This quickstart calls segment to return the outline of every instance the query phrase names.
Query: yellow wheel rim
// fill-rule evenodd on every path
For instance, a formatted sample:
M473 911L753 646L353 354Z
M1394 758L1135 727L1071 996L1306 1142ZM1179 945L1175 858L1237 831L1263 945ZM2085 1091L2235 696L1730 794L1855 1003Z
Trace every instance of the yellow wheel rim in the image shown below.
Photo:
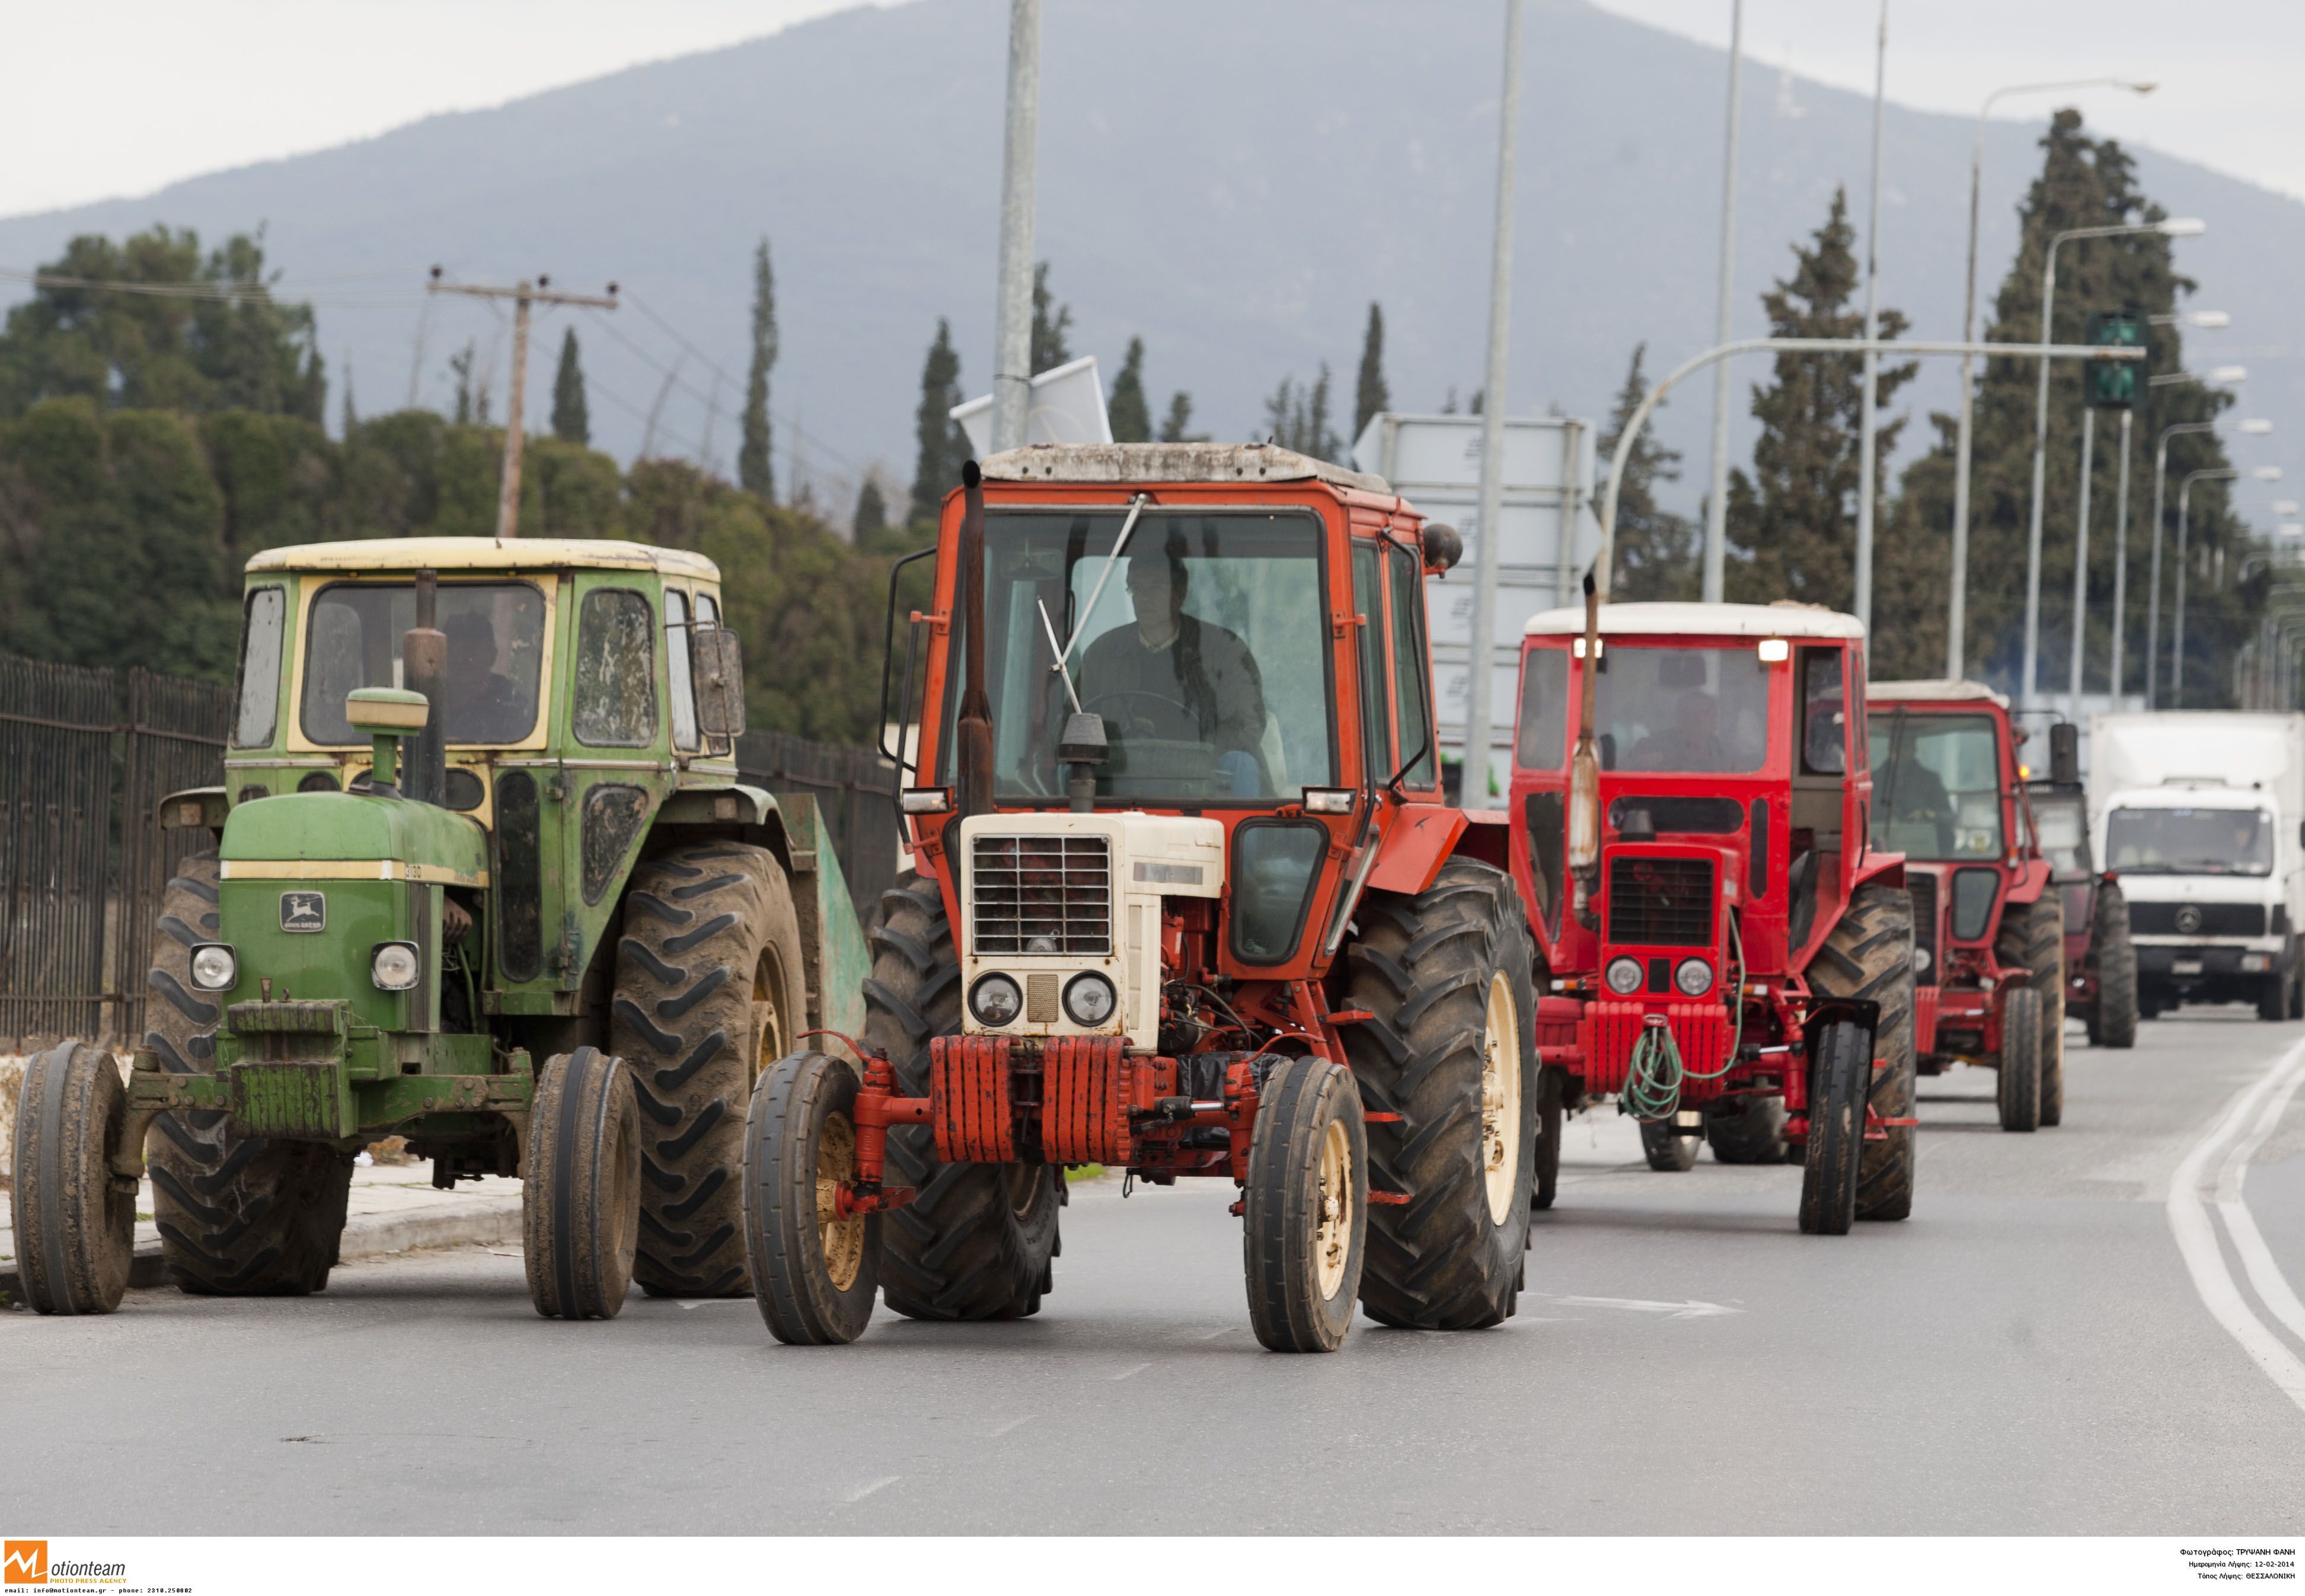
M1343 1122L1331 1119L1323 1136L1319 1169L1319 1210L1315 1237L1316 1276L1321 1299L1327 1302L1335 1298L1343 1286L1352 1241L1354 1176L1350 1144Z
M750 1065L751 1076L756 1081L761 1070L788 1052L790 1040L781 1007L784 988L781 968L774 948L764 948L756 965L753 984L751 1020L754 1045Z
M866 1221L864 1215L839 1216L837 1195L842 1185L853 1180L855 1170L855 1140L852 1124L846 1116L837 1113L828 1116L820 1136L816 1156L816 1216L826 1272L835 1290L846 1292L855 1283L863 1261Z
M1505 1223L1518 1190L1522 1097L1522 1073L1517 1007L1508 973L1500 971L1492 980L1487 998L1482 1074L1482 1125L1486 1200L1492 1224Z

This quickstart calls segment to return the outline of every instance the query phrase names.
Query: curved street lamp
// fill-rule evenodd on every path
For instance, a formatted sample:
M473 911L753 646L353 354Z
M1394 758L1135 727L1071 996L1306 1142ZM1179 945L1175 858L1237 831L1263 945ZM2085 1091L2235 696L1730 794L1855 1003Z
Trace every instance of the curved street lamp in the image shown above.
M2188 568L2188 502L2191 485L2198 480L2233 480L2244 474L2238 467L2209 468L2190 473L2182 481L2179 500L2179 539L2177 560L2177 582L2173 632L2172 692L2176 707L2182 708L2184 655L2184 630ZM2276 466L2259 466L2245 473L2254 480L2267 482L2282 480L2282 469Z
M2148 626L2146 699L2148 709L2157 708L2157 673L2165 474L2169 439L2181 435L2215 433L2223 424L2215 420L2174 424L2163 430L2156 449L2152 546L2148 595ZM2273 424L2268 419L2252 418L2241 420L2236 429L2246 436L2266 436L2273 431Z

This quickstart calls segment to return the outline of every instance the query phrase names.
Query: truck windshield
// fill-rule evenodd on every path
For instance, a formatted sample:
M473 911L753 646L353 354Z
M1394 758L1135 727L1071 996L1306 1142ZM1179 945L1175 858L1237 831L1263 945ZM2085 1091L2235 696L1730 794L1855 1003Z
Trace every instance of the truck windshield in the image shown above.
M2274 839L2270 815L2251 809L2187 808L2114 809L2108 820L2107 869L2131 874L2196 874L2269 876L2273 868Z
M1996 724L1990 716L1968 714L1910 714L1896 711L1870 715L1868 725L1873 779L1871 828L1883 848L1922 862L1988 859L1999 856L2003 846L2001 784Z
M1102 798L1267 802L1331 782L1335 692L1330 684L1321 522L1307 513L1144 511L1097 594L1126 518L1125 506L1076 511L989 513L986 519L986 669L994 733L996 794L1005 799L1060 798L1065 785L1055 751L1072 704L1065 679L1053 668L1059 646L1071 644L1066 665L1081 708L1102 717L1110 750L1096 786ZM959 629L956 626L945 717L951 726L963 687Z
M1765 760L1767 745L1767 670L1753 648L1626 647L1603 641L1595 700L1595 730L1603 769L1668 773L1757 772Z
M2034 792L2029 798L2039 846L2052 864L2053 879L2061 883L2085 880L2091 874L2083 800L2079 792Z
M436 623L447 638L447 700L444 741L457 745L514 743L524 740L536 726L545 605L540 590L527 583L442 583L438 590ZM348 692L364 686L402 687L401 636L415 624L415 594L411 583L338 582L324 587L311 603L305 642L301 718L305 735L314 745L352 745L366 741L347 722L344 708Z

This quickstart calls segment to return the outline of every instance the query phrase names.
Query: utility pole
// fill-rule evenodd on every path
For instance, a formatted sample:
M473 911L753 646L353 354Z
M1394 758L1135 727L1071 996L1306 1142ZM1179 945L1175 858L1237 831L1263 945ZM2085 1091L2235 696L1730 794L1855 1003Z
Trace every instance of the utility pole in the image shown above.
M512 299L515 306L513 360L496 536L498 543L516 537L524 436L523 408L531 309L532 302L615 310L617 284L609 283L606 298L549 291L549 277L540 275L532 284L525 278L511 288L442 282L442 267L431 267L429 292L453 293L490 301Z
M1867 244L1864 338L1867 346L1863 356L1859 451L1859 488L1854 571L1854 610L1870 641L1871 628L1876 467L1876 426L1878 352L1872 346L1877 338L1877 265L1885 77L1886 22L1888 0L1881 0L1876 46L1876 79L1872 135L1872 166Z
M1501 482L1509 344L1515 165L1520 81L1522 0L1507 0L1488 342L1484 382L1474 608L1467 650L1468 668L1466 723L1460 780L1460 802L1468 807L1485 807L1489 794L1495 615L1501 556ZM1563 494L1564 536L1573 535L1572 508Z
M1022 446L1026 440L1031 390L1032 284L1034 261L1035 191L1041 0L1011 0L1008 69L996 310L991 443L995 453Z
M1730 342L1736 227L1736 192L1741 87L1741 26L1743 0L1732 0L1719 274L1716 307L1715 345ZM1724 361L1716 365L1705 539L1703 554L1701 597L1705 603L1722 603L1725 591L1725 514L1731 395L1730 366Z

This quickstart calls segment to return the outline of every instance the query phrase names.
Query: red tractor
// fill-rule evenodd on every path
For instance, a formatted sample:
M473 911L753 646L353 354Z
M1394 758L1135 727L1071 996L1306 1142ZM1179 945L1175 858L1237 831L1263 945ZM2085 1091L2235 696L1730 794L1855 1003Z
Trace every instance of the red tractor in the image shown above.
M846 1343L864 1329L878 1289L895 1311L919 1319L1012 1318L1036 1312L1051 1285L1065 1168L1102 1164L1152 1185L1211 1176L1238 1186L1250 1321L1271 1349L1334 1350L1360 1303L1387 1325L1468 1329L1514 1313L1527 1243L1537 1100L1528 921L1510 873L1501 816L1470 816L1442 797L1423 583L1453 565L1462 544L1374 478L1265 446L1029 446L972 466L943 511L930 610L914 613L895 717L920 724L918 762L902 794L920 874L889 894L874 930L865 1031L846 1048L795 1052L762 1074L750 1107L744 1189L748 1253L768 1329L787 1343Z
M1863 701L1862 630L1853 618L1809 607L1595 602L1588 580L1586 608L1540 613L1526 624L1513 785L1512 870L1532 909L1539 965L1537 1206L1550 1206L1557 1176L1561 1113L1612 1098L1637 1120L1652 1167L1687 1170L1705 1140L1725 1163L1804 1162L1799 1224L1807 1233L1846 1234L1855 1218L1900 1219L1910 1211L1914 1180L1914 938L1902 861L1867 835L1867 747L1850 708Z
M1921 976L1915 1040L1922 1073L1934 1074L1962 1061L1997 1070L1997 1114L2004 1131L2030 1132L2062 1120L2066 926L2049 860L2044 858L2007 700L1987 686L1969 681L1874 683L1867 698L1874 781L1872 822L1877 836L1906 856Z
M2114 872L2096 870L2088 822L2087 794L2079 775L2078 727L2062 719L2049 726L2050 775L2031 777L2025 789L2039 848L2050 865L2051 883L2060 895L2064 929L2065 1009L2083 1020L2090 1045L2123 1049L2134 1047L2140 1014L2137 961L2127 901Z

